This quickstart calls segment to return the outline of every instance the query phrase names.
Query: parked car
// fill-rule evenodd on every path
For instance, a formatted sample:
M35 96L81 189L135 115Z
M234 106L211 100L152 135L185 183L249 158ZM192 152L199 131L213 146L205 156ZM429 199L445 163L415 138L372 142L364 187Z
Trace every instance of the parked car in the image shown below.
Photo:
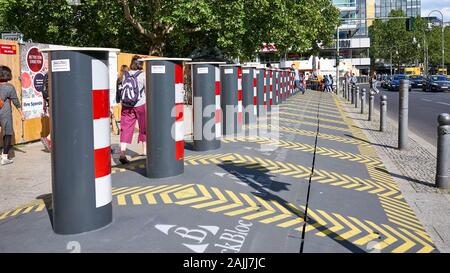
M391 91L399 91L400 85L401 80L409 80L409 78L407 75L401 74L397 74L393 76L388 86L388 90ZM409 91L413 90L412 89L412 84L410 80L409 82Z
M413 75L409 77L411 82L412 88L421 88L423 87L424 77L420 75Z
M432 92L443 91L450 91L450 80L447 76L443 75L433 75L428 77L425 81L423 88L424 91Z

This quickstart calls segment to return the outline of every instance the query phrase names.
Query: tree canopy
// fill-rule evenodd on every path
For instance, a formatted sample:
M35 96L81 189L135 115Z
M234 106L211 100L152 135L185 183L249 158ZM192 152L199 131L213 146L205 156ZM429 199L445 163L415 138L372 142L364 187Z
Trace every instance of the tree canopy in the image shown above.
M416 61L424 63L424 52L425 46L428 46L429 61L430 65L441 65L442 61L441 47L442 33L441 27L435 26L430 30L428 28L428 23L425 18L417 17L414 22L414 31L406 31L406 19L379 20L375 20L369 31L371 39L371 48L370 50L373 64L375 59L381 59L390 60L391 52L393 63L400 67L401 64L408 65L415 64ZM450 29L446 27L445 32L446 49L445 62L446 64L450 63ZM390 17L406 17L403 11L399 10L391 12Z
M0 31L17 31L23 33L26 40L30 39L36 42L80 46L119 47L125 51L164 56L187 56L199 49L215 49L223 53L228 58L253 59L263 42L275 43L281 54L290 52L301 53L317 52L321 45L330 44L339 21L339 10L334 7L330 0L311 1L307 0L181 0L82 0L79 6L69 5L66 0L0 0Z

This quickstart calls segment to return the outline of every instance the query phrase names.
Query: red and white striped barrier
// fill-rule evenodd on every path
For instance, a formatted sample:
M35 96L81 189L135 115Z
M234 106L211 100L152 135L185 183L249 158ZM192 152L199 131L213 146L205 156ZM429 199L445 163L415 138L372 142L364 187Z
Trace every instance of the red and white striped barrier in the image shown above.
M253 108L255 117L257 114L257 77L257 72L260 72L256 70L258 69L254 69L253 72L253 103L254 107Z
M175 135L174 133L175 141L175 160L182 160L184 157L184 116L183 118L184 112L184 96L183 92L184 88L183 79L183 66L181 63L175 64L175 126Z
M95 203L97 208L111 203L112 199L111 172L111 152L110 127L109 78L109 72L107 64L103 61L94 59L92 62L92 82L93 114L94 152L95 194Z
M242 68L240 65L238 68L238 94L237 92L238 98L238 112L237 114L238 124L242 124L243 122L243 113L242 94Z
M269 72L269 89L270 87L269 94L269 102L272 107L273 104L273 81L274 83L273 78L273 72L271 69Z
M267 98L266 93L267 95L267 71L265 68L264 73L264 109L267 109Z
M215 71L215 121L215 134L217 138L220 138L222 135L221 116L222 114L221 105L221 96L220 91L221 93L220 86L220 68L216 66Z

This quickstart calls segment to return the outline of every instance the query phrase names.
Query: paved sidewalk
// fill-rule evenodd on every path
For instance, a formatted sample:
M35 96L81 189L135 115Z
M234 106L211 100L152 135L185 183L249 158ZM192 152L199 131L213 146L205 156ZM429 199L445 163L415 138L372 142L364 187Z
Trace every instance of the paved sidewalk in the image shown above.
M434 186L436 171L436 148L420 137L410 131L409 148L404 151L397 150L397 144L398 135L397 124L390 118L385 132L379 132L379 111L375 110L373 118L371 122L367 121L367 113L363 115L360 114L360 109L356 109L352 104L341 98L349 117L353 119L358 127L362 129L369 141L375 148L385 164L390 174L399 185L405 198L413 210L422 221L426 229L441 252L450 252L450 197L449 192L441 191Z
M79 235L61 236L53 233L50 220L51 206L42 200L36 200L29 204L0 214L0 251L68 252L75 241L83 252L270 252L337 252L433 252L437 251L423 224L405 200L399 187L361 129L357 127L344 110L345 104L334 95L311 91L304 95L295 95L280 106L280 115L270 115L271 125L265 126L261 123L250 127L262 129L269 127L272 133L279 132L279 139L264 135L224 139L220 149L208 152L193 152L187 144L184 175L162 179L149 179L145 177L145 161L138 159L127 166L118 166L113 169L113 198L114 222L103 229ZM197 238L182 235L189 231L196 232Z
M50 153L46 152L41 142L36 142L27 144L14 146L12 157L14 160L14 164L4 166L0 166L0 211L5 211L19 206L48 193L51 192L51 160ZM128 146L127 156L130 158L137 158L142 152L142 146L135 143L137 139L137 133L133 138L133 144ZM113 154L112 157L112 163L114 166L121 163L118 160L119 145L119 136L113 134L111 137Z

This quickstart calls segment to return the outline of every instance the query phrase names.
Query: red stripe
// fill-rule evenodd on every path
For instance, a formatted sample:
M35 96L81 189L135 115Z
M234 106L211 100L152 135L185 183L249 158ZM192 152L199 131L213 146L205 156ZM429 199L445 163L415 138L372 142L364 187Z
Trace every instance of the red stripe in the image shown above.
M257 103L257 97L254 97L253 102L255 106Z
M109 92L108 88L104 90L93 90L92 94L93 102L93 119L108 118L110 117L109 93Z
M243 113L242 112L238 112L237 115L238 122L239 124L243 123Z
M175 115L175 119L176 123L178 121L183 121L184 109L184 104L182 103L179 103L175 104L175 108L176 112Z
M238 101L242 101L242 90L238 90Z
M175 64L175 84L182 83L183 83L183 68L182 64Z
M238 79L241 79L242 77L242 68L240 67L238 67Z
M184 157L184 141L177 141L175 144L175 159L178 160L182 160Z
M215 84L215 93L216 95L220 95L220 81L216 81Z
M94 150L94 156L95 174L95 178L98 178L103 177L110 174L111 172L111 147L110 146L103 148Z
M273 102L271 98L270 101L270 105L273 105Z
M215 114L215 121L216 123L220 123L221 121L221 109L216 109Z
M257 82L256 78L254 78L253 83L253 87L257 87Z

